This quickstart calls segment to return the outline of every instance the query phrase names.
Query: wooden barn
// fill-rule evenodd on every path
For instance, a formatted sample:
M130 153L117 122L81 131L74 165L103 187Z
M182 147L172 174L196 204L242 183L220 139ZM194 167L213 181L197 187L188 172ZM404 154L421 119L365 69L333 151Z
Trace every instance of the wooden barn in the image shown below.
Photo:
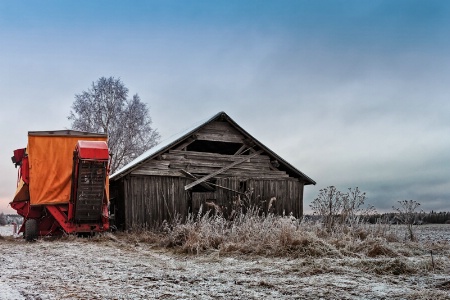
M152 148L119 170L110 177L111 202L111 212L114 216L116 225L123 229L150 227L157 226L165 220L171 220L177 215L184 217L192 212L197 213L200 208L220 210L224 215L229 215L239 206L258 205L262 211L289 214L299 217L303 215L303 191L305 185L315 184L315 181L290 164L260 142L243 129L224 112L220 112L205 122Z

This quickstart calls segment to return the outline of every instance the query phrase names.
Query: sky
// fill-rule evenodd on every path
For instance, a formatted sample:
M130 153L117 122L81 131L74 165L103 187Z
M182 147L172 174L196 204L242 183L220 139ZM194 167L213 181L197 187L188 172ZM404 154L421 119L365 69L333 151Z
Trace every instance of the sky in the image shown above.
M413 199L420 202L423 210L450 211L450 1L326 1L320 0L244 1L13 1L0 0L0 212L15 213L8 205L15 193L17 172L10 159L14 149L26 147L28 131L70 129L69 115L75 95L89 88L101 76L120 78L132 94L137 94L148 105L153 122L163 140L223 110L253 136L318 183L314 186L305 186L305 210L323 188L332 185L342 191L357 187L366 193L367 201L381 212L390 211L397 201Z

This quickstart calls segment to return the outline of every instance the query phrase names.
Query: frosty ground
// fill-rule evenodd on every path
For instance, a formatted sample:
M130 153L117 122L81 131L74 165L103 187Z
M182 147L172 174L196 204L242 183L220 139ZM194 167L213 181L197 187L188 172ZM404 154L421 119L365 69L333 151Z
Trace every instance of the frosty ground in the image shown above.
M121 235L108 234L100 238L86 239L67 237L56 239L41 239L33 243L27 243L21 238L11 237L12 227L0 227L0 287L0 299L216 299L220 298L227 299L450 299L450 253L446 247L439 247L450 241L450 225L422 226L418 233L423 242L423 249L410 251L415 255L392 257L379 256L374 258L365 257L321 258L307 257L303 258L269 257L228 253L224 255L218 250L196 255L178 253L172 249L162 248ZM434 248L433 260L436 270L432 266L431 255L425 247ZM415 245L406 245L411 248Z

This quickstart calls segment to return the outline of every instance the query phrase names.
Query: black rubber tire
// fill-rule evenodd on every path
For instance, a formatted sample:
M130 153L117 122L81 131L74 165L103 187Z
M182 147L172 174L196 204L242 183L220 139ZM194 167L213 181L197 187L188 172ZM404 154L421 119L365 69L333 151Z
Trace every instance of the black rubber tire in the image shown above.
M29 242L34 241L37 239L38 233L38 224L36 219L28 219L25 224L25 233L24 231L25 240Z

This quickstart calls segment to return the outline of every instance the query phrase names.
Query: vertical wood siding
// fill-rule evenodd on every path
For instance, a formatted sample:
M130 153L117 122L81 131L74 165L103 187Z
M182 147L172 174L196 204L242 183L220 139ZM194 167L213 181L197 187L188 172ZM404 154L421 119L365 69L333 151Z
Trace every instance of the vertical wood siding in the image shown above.
M239 193L218 188L213 192L192 192L184 190L184 186L193 181L183 177L134 175L123 178L123 194L122 198L124 203L119 206L125 209L125 229L146 228L160 225L164 220L171 221L177 213L182 217L187 216L189 212L197 212L202 204L205 208L206 202L212 202L224 208L224 213L231 211L233 201L237 200ZM296 217L302 216L303 212L302 198L304 186L302 182L292 179L265 180L261 179L247 179L235 177L229 178L217 178L216 184L239 192L251 191L251 204L259 206L266 213L268 204L272 197L277 197L270 211L277 214L292 214ZM192 203L191 209L188 204Z

